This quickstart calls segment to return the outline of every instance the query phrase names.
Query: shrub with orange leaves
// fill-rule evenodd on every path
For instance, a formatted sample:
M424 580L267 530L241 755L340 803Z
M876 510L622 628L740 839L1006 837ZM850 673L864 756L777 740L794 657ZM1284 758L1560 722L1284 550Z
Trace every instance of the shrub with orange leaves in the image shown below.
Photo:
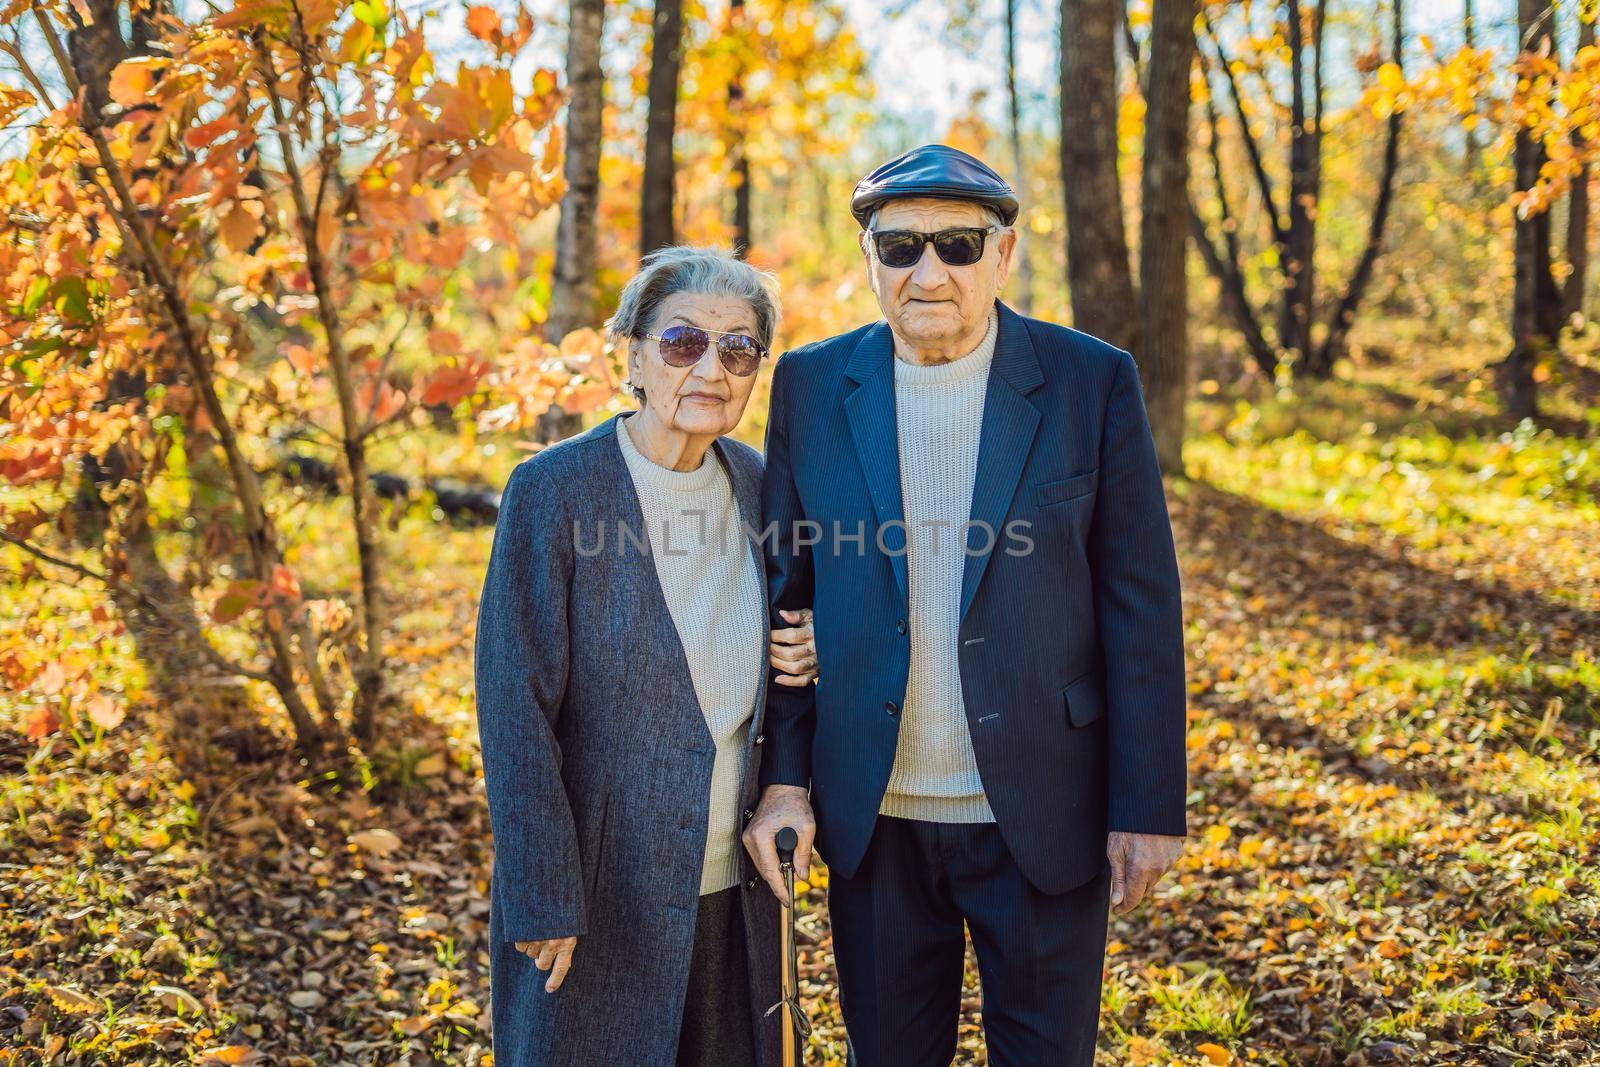
M162 630L163 640L138 642L142 656L199 662L270 684L308 747L348 727L368 736L382 692L385 616L381 524L366 462L369 442L458 409L467 416L509 402L584 410L608 400L615 383L585 337L557 350L531 335L542 315L517 314L529 298L522 253L525 224L560 200L561 137L551 122L563 99L554 70L537 70L519 88L511 67L535 29L526 13L508 28L486 7L465 14L480 55L445 75L428 47L429 24L377 0L243 0L193 21L141 9L129 13L142 31L125 43L118 27L85 33L86 10L61 3L30 5L57 77L71 95L58 101L19 51L25 86L0 86L0 121L38 116L27 155L0 162L0 471L17 491L0 498L0 535L49 572L102 581L117 607ZM355 573L311 610L292 567L295 541L271 501L278 483L262 476L285 440L308 440L338 466L351 507ZM247 654L221 638L220 626L248 631ZM75 496L97 519L85 524L68 505ZM327 617L356 621L331 633L318 624ZM535 374L525 374L529 349L542 353Z

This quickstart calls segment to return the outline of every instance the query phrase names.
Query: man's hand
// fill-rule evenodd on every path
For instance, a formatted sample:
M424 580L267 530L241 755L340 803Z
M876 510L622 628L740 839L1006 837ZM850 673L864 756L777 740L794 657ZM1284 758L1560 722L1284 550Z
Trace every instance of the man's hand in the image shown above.
M572 955L578 942L576 936L535 941L520 941L515 943L516 949L534 959L536 966L542 971L552 971L545 984L545 992L554 993L559 989L570 967Z
M1108 835L1107 852L1112 874L1112 890L1111 901L1114 914L1121 915L1135 908L1181 855L1185 838L1174 836L1113 831Z
M793 859L796 877L803 880L807 876L815 825L807 788L792 785L774 784L767 787L754 816L742 834L742 841L762 876L780 902L790 906L785 882L780 869L775 839L777 831L784 826L793 827L799 836Z
M808 686L817 676L817 660L812 621L812 610L807 608L796 610L781 610L780 614L795 626L771 630L769 649L769 663L783 673L774 679L777 683L793 687Z

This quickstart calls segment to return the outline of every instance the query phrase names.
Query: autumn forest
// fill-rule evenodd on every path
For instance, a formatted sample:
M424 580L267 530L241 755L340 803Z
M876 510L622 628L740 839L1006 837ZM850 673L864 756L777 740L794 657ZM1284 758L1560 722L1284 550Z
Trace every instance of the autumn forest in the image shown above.
M728 248L780 280L784 317L773 355L878 319L848 202L861 175L906 148L938 141L987 160L1019 194L1017 263L1000 297L1018 312L1085 331L1133 354L1159 458L1183 582L1190 834L1175 871L1108 933L1098 1064L1575 1065L1600 1063L1600 340L1595 193L1600 182L1600 48L1589 0L892 0L497 0L489 5L373 0L0 0L0 1064L491 1065L488 959L490 837L473 693L473 632L503 486L521 459L633 406L624 354L602 330L642 255L675 243ZM796 907L807 1064L847 1062L822 864ZM968 955L957 1063L987 1065L976 962ZM767 361L735 437L763 447L772 363Z

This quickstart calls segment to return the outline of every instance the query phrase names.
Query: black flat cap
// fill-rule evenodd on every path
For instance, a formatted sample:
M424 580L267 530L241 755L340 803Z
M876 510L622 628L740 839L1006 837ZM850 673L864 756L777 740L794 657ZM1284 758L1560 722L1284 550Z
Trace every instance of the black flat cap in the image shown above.
M864 229L873 210L890 199L934 197L971 201L994 209L1008 227L1014 222L1019 210L1019 202L1013 189L991 168L973 156L944 145L928 144L911 150L877 167L857 184L851 200L851 212Z

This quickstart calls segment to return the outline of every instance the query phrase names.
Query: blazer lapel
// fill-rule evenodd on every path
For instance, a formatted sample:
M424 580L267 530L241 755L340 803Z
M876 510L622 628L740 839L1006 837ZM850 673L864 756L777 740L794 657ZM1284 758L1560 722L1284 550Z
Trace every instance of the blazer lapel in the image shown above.
M1043 383L1043 376L1023 319L997 300L999 319L996 347L986 389L963 575L960 614L963 619L994 551L1005 536L1003 524L1030 452L1041 415L1026 395Z
M853 353L845 375L860 384L845 400L845 407L857 454L874 506L879 528L893 523L900 532L898 539L885 534L882 543L887 547L903 605L908 604L908 584L905 559L906 539L895 411L892 335L886 323L880 321L865 333Z

